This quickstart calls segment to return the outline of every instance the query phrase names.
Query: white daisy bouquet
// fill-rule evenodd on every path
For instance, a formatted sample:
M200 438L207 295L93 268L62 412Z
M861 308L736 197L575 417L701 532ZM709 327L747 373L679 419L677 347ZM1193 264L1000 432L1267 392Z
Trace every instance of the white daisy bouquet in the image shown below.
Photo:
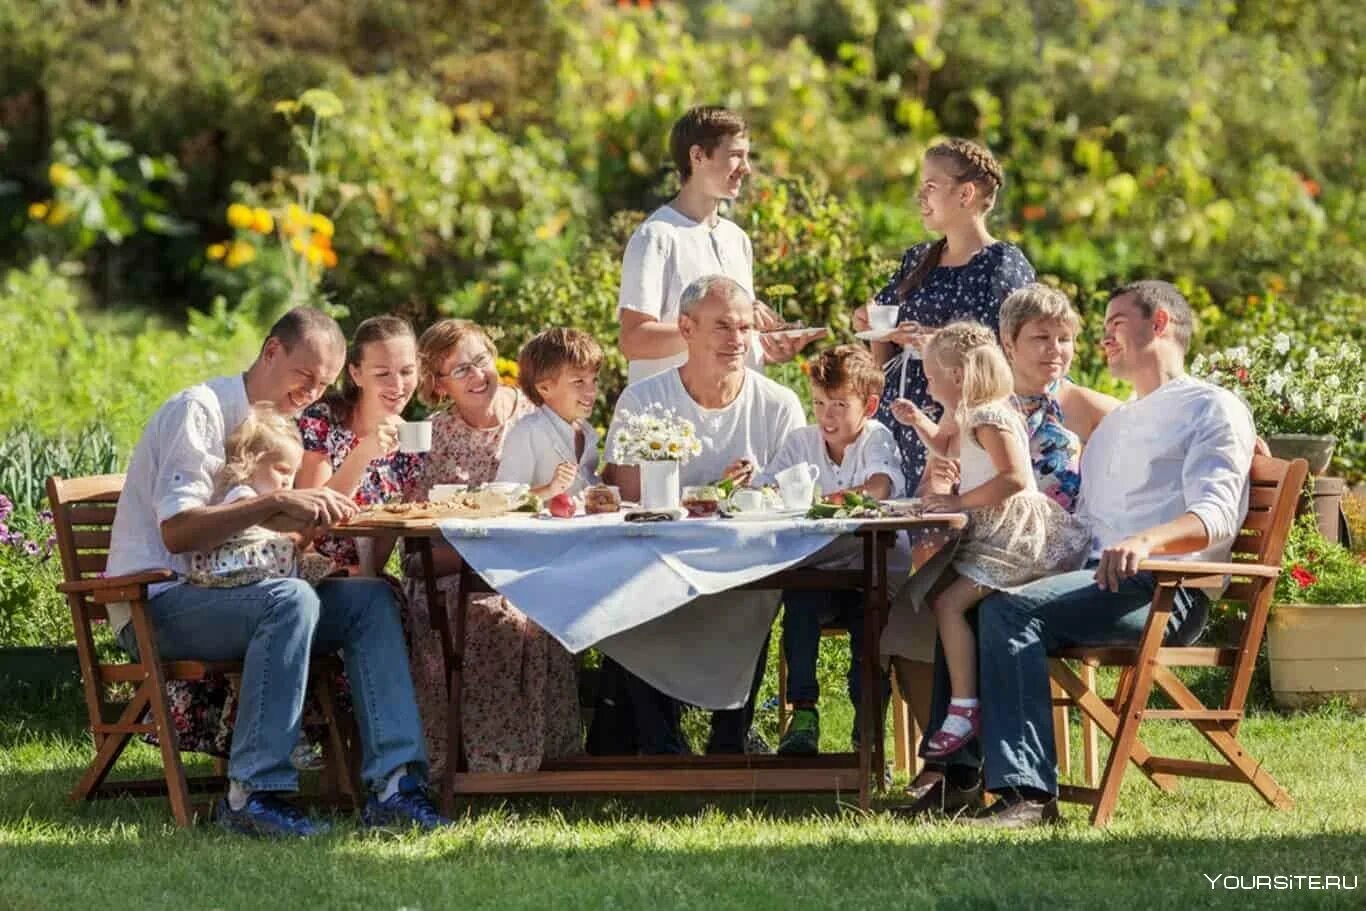
M609 461L623 465L649 461L686 461L702 452L702 441L697 435L693 423L659 404L653 404L640 412L623 411L611 441L612 451Z

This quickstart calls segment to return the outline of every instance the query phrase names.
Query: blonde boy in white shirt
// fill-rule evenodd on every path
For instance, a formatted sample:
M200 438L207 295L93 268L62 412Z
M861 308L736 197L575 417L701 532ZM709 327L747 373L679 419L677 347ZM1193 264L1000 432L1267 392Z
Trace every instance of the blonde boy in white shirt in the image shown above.
M598 376L603 359L602 348L591 335L576 329L555 328L543 331L526 343L519 355L519 382L524 393L539 407L508 430L496 480L529 484L534 495L547 499L563 494L577 496L584 488L599 483L597 472L597 435L588 420L596 401Z
M898 447L889 429L872 419L885 378L865 347L846 345L826 351L810 365L810 384L815 423L791 432L764 473L766 481L787 467L803 463L815 465L819 472L817 481L826 497L842 491L857 491L883 500L900 495L905 491ZM819 752L817 656L823 625L833 625L850 630L850 664L847 689L856 711L854 731L860 730L857 712L860 700L863 600L860 592L836 591L785 591L782 638L788 669L786 698L794 707L792 721L779 746L779 754L808 755ZM902 576L910 569L906 558Z

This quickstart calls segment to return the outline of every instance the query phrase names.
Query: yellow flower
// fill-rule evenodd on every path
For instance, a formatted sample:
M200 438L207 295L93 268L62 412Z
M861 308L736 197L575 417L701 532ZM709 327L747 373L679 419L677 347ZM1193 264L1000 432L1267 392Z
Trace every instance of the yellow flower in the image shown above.
M334 234L334 226L331 220L326 216L320 213L312 213L309 217L308 224L313 232L327 238L331 238Z
M61 225L67 222L72 214L72 210L70 206L64 202L57 202L50 210L47 216L47 223L54 225Z
M27 211L30 218L36 220L44 220L48 214L50 207L49 203L45 202L36 202L29 205Z
M310 245L306 249L304 255L310 265L321 265L323 258L323 250L315 246Z
M296 236L291 240L290 247L296 253L303 255L307 247L304 237ZM287 229L286 233L289 233Z
M328 250L332 248L332 243L329 236L314 232L309 238L311 245L323 250Z
M291 202L287 207L283 232L288 236L294 235L307 226L308 216L301 207Z
M228 268L234 269L252 262L256 257L256 249L252 244L242 241L233 241L226 254L225 263Z
M327 268L335 268L338 263L338 257L334 250L328 248L322 250L322 264Z
M270 212L264 208L256 208L252 210L252 223L251 228L256 232L263 235L267 235L273 232L274 228L274 219Z
M254 221L253 213L251 208L241 203L233 203L228 206L226 215L228 224L235 229L250 229Z
M206 250L207 257L212 261L218 261L223 259L227 252L226 246L221 243L215 243L208 246Z
M60 162L56 162L49 166L48 176L51 183L57 187L64 187L72 185L78 182L78 174L70 167Z

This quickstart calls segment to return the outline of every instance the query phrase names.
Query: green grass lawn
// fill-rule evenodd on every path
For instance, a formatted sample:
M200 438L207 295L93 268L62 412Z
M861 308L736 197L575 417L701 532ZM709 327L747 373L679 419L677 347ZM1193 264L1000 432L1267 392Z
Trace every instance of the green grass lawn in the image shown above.
M209 825L183 832L173 827L164 800L117 800L72 807L64 797L91 753L76 692L46 700L0 700L0 908L529 908L664 908L1125 907L1321 905L1362 908L1366 891L1249 893L1212 888L1202 874L1366 874L1366 722L1338 707L1288 717L1263 710L1243 727L1245 742L1294 796L1298 806L1285 814L1267 808L1249 788L1210 782L1185 782L1177 795L1163 795L1137 775L1128 776L1115 822L1106 831L1091 830L1080 807L1066 808L1066 826L1021 833L984 833L945 823L908 823L879 810L867 818L851 808L849 796L486 800L462 807L457 827L437 836L366 834L342 817L334 835L308 843L263 843L221 834ZM1165 724L1144 736L1161 751L1204 756L1195 736ZM830 699L826 745L847 743L848 716ZM156 754L139 744L122 765L133 773L152 773Z

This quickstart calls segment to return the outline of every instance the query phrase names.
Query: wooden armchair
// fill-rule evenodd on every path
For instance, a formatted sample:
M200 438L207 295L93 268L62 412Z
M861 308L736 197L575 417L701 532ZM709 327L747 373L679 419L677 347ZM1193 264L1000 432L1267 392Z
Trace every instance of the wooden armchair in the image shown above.
M169 711L165 682L172 680L201 680L211 674L241 674L240 662L161 661L146 605L148 586L174 577L164 569L117 577L104 576L115 510L124 480L123 474L66 479L51 476L46 483L65 580L59 586L71 608L90 727L97 753L69 796L74 802L114 796L168 796L177 825L190 826L194 819L189 793L224 790L227 782L221 774L187 778L178 741ZM350 719L339 719L333 682L342 665L334 656L313 660L310 675L329 730L323 786L358 801L362 794L344 734L350 731ZM107 619L107 604L128 601L141 660L106 664L97 653L92 634L92 623ZM155 734L160 746L164 770L162 779L106 781L106 777L134 735ZM134 687L132 698L123 704L107 701L107 685L128 683Z
M1062 787L1061 798L1091 804L1091 824L1104 827L1113 813L1126 767L1132 761L1158 787L1172 792L1178 777L1199 777L1249 784L1273 807L1287 810L1294 804L1288 794L1244 747L1237 736L1281 563L1283 550L1308 470L1305 460L1286 461L1257 456L1251 465L1249 511L1234 544L1234 563L1201 563L1166 560L1145 560L1139 568L1154 573L1159 586L1147 624L1136 646L1067 648L1050 656L1051 681L1066 694L1061 701L1075 706L1114 742L1098 788ZM1177 586L1217 586L1228 575L1234 579L1222 598L1245 604L1247 613L1238 644L1231 647L1168 647L1162 645ZM1145 720L1175 720L1190 722L1223 758L1221 763L1154 756L1137 737ZM1229 668L1229 685L1219 708L1207 708L1171 669L1180 665ZM1115 697L1106 700L1065 662L1071 660L1088 667L1105 665L1122 667ZM1178 706L1174 709L1148 708L1154 684Z

